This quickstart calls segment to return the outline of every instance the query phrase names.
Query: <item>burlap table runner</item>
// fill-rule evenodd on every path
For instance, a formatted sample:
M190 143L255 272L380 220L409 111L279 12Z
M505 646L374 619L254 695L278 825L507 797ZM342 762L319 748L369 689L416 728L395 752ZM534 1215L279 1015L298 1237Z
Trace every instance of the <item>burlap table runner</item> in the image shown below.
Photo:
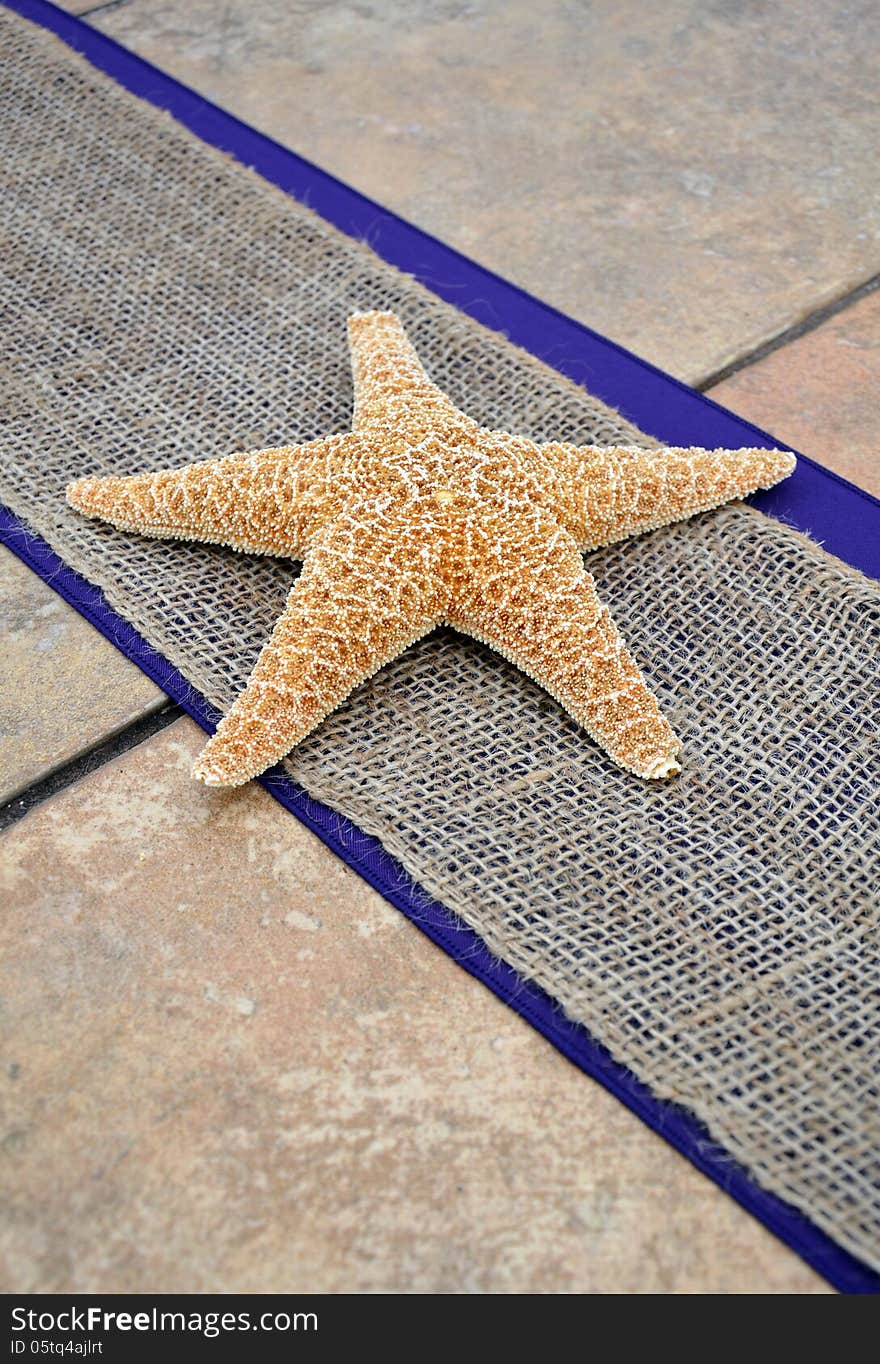
M546 694L484 647L450 632L437 632L367 684L296 752L289 769L306 790L379 838L421 884L471 925L499 957L542 986L660 1096L686 1104L761 1183L798 1206L854 1254L880 1267L876 1040L880 1013L879 910L869 896L877 871L877 587L797 534L738 505L590 557L601 591L687 747L681 779L654 787L616 770ZM588 394L465 317L264 182L113 84L46 34L0 11L2 303L0 496L214 703L225 708L243 683L290 587L291 564L116 533L66 510L64 484L83 472L129 471L312 437L347 426L352 402L343 324L354 308L395 308L435 379L475 418L538 438L603 443L635 440L634 428Z

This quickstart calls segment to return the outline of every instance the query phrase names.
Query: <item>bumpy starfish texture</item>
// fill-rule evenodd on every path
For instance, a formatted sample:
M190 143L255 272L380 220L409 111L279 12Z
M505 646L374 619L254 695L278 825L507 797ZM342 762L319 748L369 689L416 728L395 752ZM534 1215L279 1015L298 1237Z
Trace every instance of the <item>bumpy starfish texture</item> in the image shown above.
M784 451L608 448L546 443L483 428L463 413L430 381L393 313L355 314L348 322L355 390L353 431L300 445L243 453L155 473L79 480L67 489L70 505L126 531L227 545L240 551L301 559L304 568L246 686L200 755L193 774L212 786L240 785L281 759L365 679L441 622L489 644L543 685L621 767L648 779L677 772L681 746L624 645L583 564L583 552L684 518L776 483L794 469L794 457Z

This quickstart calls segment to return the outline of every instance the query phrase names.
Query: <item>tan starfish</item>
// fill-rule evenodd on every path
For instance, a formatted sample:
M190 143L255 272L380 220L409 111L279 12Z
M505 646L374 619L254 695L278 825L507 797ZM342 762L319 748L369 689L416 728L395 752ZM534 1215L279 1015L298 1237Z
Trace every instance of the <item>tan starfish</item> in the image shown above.
M619 765L644 778L659 778L677 771L680 746L600 600L582 552L679 520L776 483L794 469L795 459L786 451L608 448L547 444L481 427L453 405L426 375L395 314L369 311L348 321L355 394L352 431L303 444L239 454L161 472L78 480L67 489L70 505L126 531L222 544L241 551L304 560L300 576L246 686L199 757L193 774L213 786L242 784L279 760L364 680L444 621L492 646L548 690Z

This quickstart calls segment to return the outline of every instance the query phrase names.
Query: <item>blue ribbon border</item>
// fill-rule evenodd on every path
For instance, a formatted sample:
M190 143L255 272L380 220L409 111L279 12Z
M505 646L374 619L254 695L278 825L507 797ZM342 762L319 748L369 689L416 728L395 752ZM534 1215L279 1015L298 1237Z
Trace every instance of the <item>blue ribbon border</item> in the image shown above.
M638 425L671 444L722 447L779 445L766 433L582 325L556 311L409 224L219 108L47 0L1 0L8 8L48 29L132 93L167 111L203 140L234 156L345 232L367 242L378 254L469 315L499 331L610 403ZM756 1184L690 1112L657 1098L582 1027L566 1019L556 1001L492 956L479 937L440 903L431 899L375 838L312 798L278 767L260 781L268 791L455 960L527 1020L578 1067L597 1080L836 1287L847 1294L880 1292L880 1274L849 1254L795 1208ZM765 511L811 533L831 551L871 576L880 576L880 501L802 455L794 478L754 500ZM108 604L101 591L67 566L45 542L0 505L0 539L207 730L215 728L217 713L181 674Z

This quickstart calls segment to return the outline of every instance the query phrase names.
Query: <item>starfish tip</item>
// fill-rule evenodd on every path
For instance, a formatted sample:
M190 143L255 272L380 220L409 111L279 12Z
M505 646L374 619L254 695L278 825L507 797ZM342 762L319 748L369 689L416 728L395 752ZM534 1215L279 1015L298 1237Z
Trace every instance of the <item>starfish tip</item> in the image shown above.
M681 770L680 764L674 755L669 755L658 759L645 771L644 776L650 780L661 780L678 774Z
M192 769L192 777L210 788L232 788L243 784L248 779L230 771L215 759L207 747L199 756Z
M349 315L348 322L349 332L358 331L363 327L378 322L395 325L399 330L401 325L396 315L391 312L376 309L372 310L354 312Z
M768 475L775 482L780 481L793 473L797 464L797 460L794 454L789 451L777 449L767 452L768 464Z
M89 509L92 494L99 480L92 478L81 478L69 484L66 490L66 498L68 505L78 510L85 511Z
M195 779L210 787L218 787L224 784L222 778L199 760L193 767L191 775Z

